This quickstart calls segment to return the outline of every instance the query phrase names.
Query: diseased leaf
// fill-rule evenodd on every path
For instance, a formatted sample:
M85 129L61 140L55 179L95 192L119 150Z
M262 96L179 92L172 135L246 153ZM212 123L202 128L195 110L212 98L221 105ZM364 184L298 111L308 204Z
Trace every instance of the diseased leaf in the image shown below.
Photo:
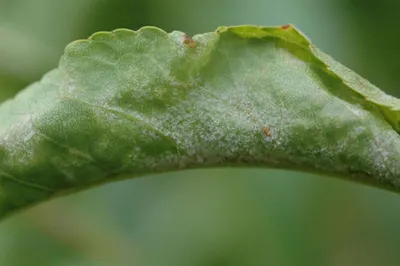
M289 25L281 27L263 27L249 26L221 27L215 32L197 35L192 38L181 32L166 33L155 27L145 27L136 32L124 29L97 33L87 40L77 41L68 45L57 69L50 72L38 83L32 85L0 107L0 218L19 208L59 195L107 182L159 172L202 167L225 166L257 166L308 171L350 179L397 191L400 185L400 100L387 95L316 48L296 29Z

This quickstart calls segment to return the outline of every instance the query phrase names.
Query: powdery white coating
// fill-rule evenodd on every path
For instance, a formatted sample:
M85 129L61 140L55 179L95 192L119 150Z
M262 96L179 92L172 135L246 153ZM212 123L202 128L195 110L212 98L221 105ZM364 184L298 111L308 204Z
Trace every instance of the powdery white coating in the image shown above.
M140 176L148 173L208 166L239 165L262 166L312 171L357 178L364 182L379 183L390 188L400 186L400 137L375 106L349 88L342 80L337 78L308 50L304 48L305 40L286 41L290 36L283 38L258 37L257 29L249 28L246 33L251 39L229 31L193 36L196 46L185 44L185 33L175 32L168 34L156 28L144 28L137 32L122 30L111 33L99 33L84 41L71 44L67 49L59 68L6 104L1 105L0 118L4 126L0 131L0 192L0 214L69 189L78 189L124 176ZM22 188L26 189L22 199L17 196Z

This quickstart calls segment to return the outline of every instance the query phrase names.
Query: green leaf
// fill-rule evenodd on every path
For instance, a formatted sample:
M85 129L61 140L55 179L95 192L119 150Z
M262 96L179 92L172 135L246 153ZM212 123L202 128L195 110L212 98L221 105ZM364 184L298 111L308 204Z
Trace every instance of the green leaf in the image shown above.
M145 27L136 32L124 29L97 33L87 40L81 40L68 45L57 69L50 72L38 83L32 85L0 107L0 217L26 206L57 196L107 182L161 172L203 167L228 166L256 166L313 172L354 180L397 191L400 185L400 100L387 95L358 75L339 64L316 48L294 27L289 25L280 27L263 27L249 26L221 27L215 32L197 35L192 39L181 32L166 33L158 28Z

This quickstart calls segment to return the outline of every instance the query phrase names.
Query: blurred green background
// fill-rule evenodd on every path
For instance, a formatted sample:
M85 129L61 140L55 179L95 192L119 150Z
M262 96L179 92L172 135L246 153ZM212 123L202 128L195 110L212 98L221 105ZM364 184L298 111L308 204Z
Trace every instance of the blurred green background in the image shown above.
M45 203L13 216L0 224L0 265L13 266L70 266L121 266L130 265L153 266L196 266L327 265L331 266L378 265L400 265L400 228L400 197L392 193L335 179L299 173L261 169L215 169L173 173L119 182ZM0 0L0 101L6 99L56 66L66 44L76 39L85 38L96 31L123 28L137 29L145 25L159 26L167 31L180 30L192 34L213 31L217 26L240 24L277 25L292 23L301 29L317 46L389 93L399 96L400 64L397 54L400 29L400 2L392 0L371 1L367 0L206 0L198 1L178 0Z

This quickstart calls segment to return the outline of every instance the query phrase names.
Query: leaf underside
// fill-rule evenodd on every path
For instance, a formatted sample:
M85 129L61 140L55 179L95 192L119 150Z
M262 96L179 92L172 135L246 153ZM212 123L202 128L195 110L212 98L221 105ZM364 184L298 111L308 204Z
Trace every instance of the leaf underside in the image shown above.
M41 81L30 86L14 98L0 105L0 218L16 210L53 197L111 181L154 173L192 168L222 166L256 166L314 172L353 180L396 191L400 185L400 100L385 94L370 83L317 49L293 25L278 27L264 27L248 26L221 27L215 32L197 35L192 38L181 32L166 33L158 28L145 27L137 31L122 29L111 32L96 33L87 40L76 41L67 46L58 68L45 75Z

